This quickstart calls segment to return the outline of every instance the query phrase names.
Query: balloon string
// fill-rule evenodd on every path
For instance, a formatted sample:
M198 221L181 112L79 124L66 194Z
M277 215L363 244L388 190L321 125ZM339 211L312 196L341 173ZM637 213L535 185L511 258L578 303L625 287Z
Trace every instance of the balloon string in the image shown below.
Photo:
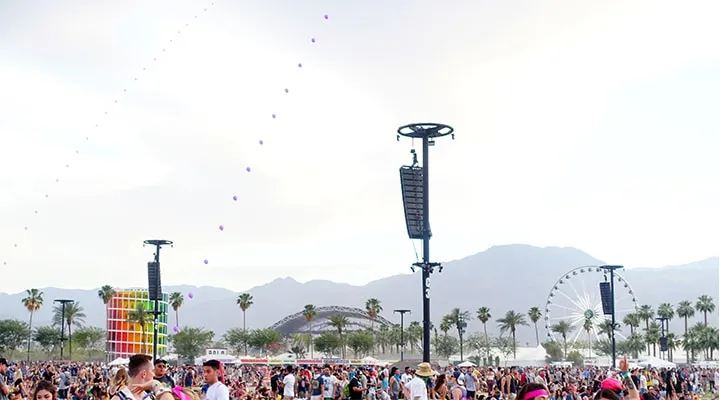
M211 2L203 8L203 13L207 12L210 7L215 7L215 1ZM16 249L20 246L16 240L13 244L13 248ZM33 213L35 215L39 215L39 210L34 208ZM66 170L70 168L70 164L67 162L64 166ZM48 199L50 197L48 192L44 193L44 198ZM100 128L100 124L95 122L94 127L96 129ZM199 13L195 13L193 19L197 21ZM25 225L22 230L26 231L29 229L29 225ZM60 180L57 176L55 179L55 183L60 183ZM76 149L74 153L79 156L80 150ZM7 260L3 260L2 265L6 265L8 264ZM189 22L184 23L185 28L190 26ZM85 137L85 141L91 140L89 135ZM138 77L134 76L132 81L138 81ZM118 104L118 100L114 99L112 104ZM177 35L181 34L182 30L177 30ZM127 88L123 88L123 93L127 93ZM103 115L108 115L108 110L105 110ZM157 61L158 57L157 56L153 58L153 61ZM162 53L166 52L166 48L162 48ZM146 71L148 69L143 66L142 71ZM171 43L174 41L170 38L169 43Z

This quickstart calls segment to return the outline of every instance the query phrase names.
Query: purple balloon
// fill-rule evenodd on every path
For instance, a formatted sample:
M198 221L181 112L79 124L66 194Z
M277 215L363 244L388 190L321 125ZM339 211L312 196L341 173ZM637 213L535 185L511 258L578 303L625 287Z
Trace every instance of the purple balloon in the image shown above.
M193 299L194 296L192 292L189 292L188 295L189 298L192 299Z
M314 39L313 37L311 40L312 43L315 43L316 41L315 37Z
M264 141L263 140L259 140L259 144L262 145L264 144Z
M235 201L237 201L238 197L236 196L234 196L231 198Z
M173 326L173 331L174 333L178 333L179 331L179 329L176 325L174 328Z
M289 89L287 87L285 90L285 93L289 93Z
M326 13L324 16L324 19L328 20L329 18L329 17Z
M276 118L276 114L272 114L272 118Z
M249 167L247 167L246 170L247 172L251 172L251 168Z
M223 225L219 225L219 230L223 231L224 230L224 226Z
M301 68L302 67L302 63L298 63L298 67Z
M206 258L204 261L204 265L205 263L207 265L209 262Z

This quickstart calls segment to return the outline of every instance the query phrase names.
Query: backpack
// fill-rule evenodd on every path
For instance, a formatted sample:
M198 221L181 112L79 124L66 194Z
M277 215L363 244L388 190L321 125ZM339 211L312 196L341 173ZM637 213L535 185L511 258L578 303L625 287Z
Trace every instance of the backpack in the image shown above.
M343 398L349 398L350 396L350 385L348 384L344 386L343 391Z

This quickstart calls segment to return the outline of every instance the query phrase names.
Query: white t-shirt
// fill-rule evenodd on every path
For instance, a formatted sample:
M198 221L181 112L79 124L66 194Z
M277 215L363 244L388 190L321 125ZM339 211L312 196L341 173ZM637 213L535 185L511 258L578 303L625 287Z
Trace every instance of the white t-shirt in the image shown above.
M212 385L208 387L206 395L204 400L229 400L229 391L227 386L218 381Z
M336 377L332 375L328 375L330 376L323 376L323 397L326 398L333 398L335 386L339 383Z
M296 379L294 374L287 374L283 379L284 388L283 389L283 396L290 397L294 397L295 395L294 389L295 385Z
M410 393L410 398L407 400L415 400L417 397L420 400L428 400L427 391L427 386L424 380L418 377L414 377L411 381L407 383L406 387L407 387Z
M406 385L413 379L413 375L405 373L403 373L401 377L401 382L405 385Z

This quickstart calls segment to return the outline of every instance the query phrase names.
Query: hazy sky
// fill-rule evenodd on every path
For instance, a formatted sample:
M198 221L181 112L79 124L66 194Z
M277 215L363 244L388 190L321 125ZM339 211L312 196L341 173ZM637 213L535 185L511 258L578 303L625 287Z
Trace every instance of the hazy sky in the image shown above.
M538 1L322 0L247 1L129 0L121 1L0 1L0 261L0 292L43 286L82 287L143 285L151 249L141 247L143 239L166 238L177 243L162 254L163 282L217 285L240 290L286 275L302 281L319 278L360 284L380 277L407 272L416 255L405 231L397 168L410 160L411 141L395 142L395 128L409 122L436 121L454 126L457 140L440 140L431 155L432 259L442 261L460 258L498 244L521 243L577 247L604 261L634 266L680 264L718 254L720 55L717 1Z

